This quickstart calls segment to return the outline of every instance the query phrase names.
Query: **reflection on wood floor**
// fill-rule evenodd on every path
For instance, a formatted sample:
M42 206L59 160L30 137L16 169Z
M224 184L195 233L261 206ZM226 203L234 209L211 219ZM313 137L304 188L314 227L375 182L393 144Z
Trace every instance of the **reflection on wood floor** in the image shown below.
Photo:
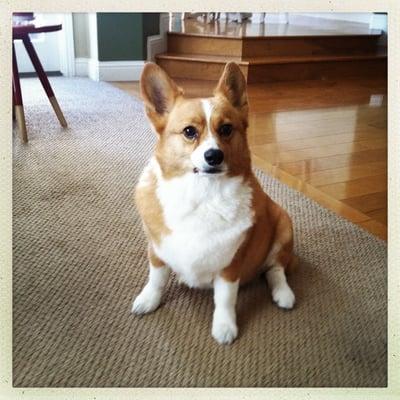
M347 21L340 21L336 20L333 22L327 19L312 18L303 16L292 16L290 24L280 23L255 23L250 20L245 21L241 24L230 20L222 19L206 23L203 17L182 20L179 18L172 18L170 25L170 32L198 35L232 37L249 37L272 36L314 36L337 35L367 35L380 33L379 30L370 29L367 24L354 23Z
M336 81L305 81L250 84L248 89L249 93L250 110L249 140L254 164L294 188L326 207L382 238L386 239L387 223L387 109L386 80L370 79L356 80ZM186 80L177 80L188 96L209 96L216 82ZM138 82L117 82L116 86L136 96L139 94Z

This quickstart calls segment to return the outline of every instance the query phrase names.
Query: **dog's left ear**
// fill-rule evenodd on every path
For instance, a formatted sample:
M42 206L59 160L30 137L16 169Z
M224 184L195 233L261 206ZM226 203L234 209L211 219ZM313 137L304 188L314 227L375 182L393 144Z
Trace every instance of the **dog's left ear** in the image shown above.
M232 62L226 63L226 65L214 93L217 94L221 94L235 107L241 109L247 108L248 105L246 83L245 78L237 63Z

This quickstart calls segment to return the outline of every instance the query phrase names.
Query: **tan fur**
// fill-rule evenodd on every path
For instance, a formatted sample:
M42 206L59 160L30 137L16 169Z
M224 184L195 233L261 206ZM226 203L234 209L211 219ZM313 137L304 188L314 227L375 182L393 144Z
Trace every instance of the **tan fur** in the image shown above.
M275 203L265 194L252 172L249 178L253 191L253 208L255 212L254 220L254 224L247 234L246 238L231 264L223 270L222 275L226 280L233 281L240 280L240 284L244 284L250 281L266 269L265 261L270 250L275 243L279 244L281 247L276 256L276 260L286 269L292 260L293 243L292 226L291 221L287 214L280 206Z
M155 253L151 244L149 244L148 249L148 256L151 264L155 267L161 267L165 266L165 264Z
M241 284L248 282L265 269L265 262L271 249L278 249L272 261L278 263L286 269L293 269L294 264L293 251L293 233L291 221L287 213L265 194L251 169L250 153L247 141L246 131L248 123L248 107L245 80L238 66L233 63L228 63L212 98L213 110L210 126L212 132L224 154L224 159L229 167L229 175L234 176L240 175L251 185L253 196L254 224L249 230L243 243L235 255L232 262L220 273L226 280L233 281L239 279ZM182 91L156 64L146 64L141 81L141 90L146 108L146 112L158 135L158 140L155 151L155 156L160 166L164 179L169 179L193 171L193 166L190 162L190 155L201 142L208 133L207 122L199 99L185 99ZM136 202L148 234L153 241L159 244L161 237L170 233L164 222L162 210L155 193L156 187L156 179L154 175L147 186L136 188ZM218 135L218 127L225 122L234 125L234 133L228 139ZM196 127L199 133L198 139L191 141L182 136L183 129L190 125ZM155 260L159 265L163 265L162 260ZM150 258L155 256L150 252Z
M156 178L153 172L149 172L148 180L145 185L140 185L136 187L135 194L135 202L143 223L147 235L150 236L151 241L159 244L162 236L171 233L164 221L163 212L156 193Z

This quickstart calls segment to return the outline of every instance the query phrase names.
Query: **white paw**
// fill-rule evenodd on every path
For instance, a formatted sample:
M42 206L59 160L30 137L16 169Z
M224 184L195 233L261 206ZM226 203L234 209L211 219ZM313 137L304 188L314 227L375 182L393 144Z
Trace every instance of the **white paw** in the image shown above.
M160 304L161 298L160 294L154 291L143 290L136 298L133 303L132 308L132 312L136 314L144 314L149 313L157 309Z
M292 309L295 303L295 296L293 292L288 285L285 287L279 287L272 290L272 297L275 303L280 307L286 309Z
M232 343L237 336L238 332L238 329L235 323L227 321L225 322L220 321L222 322L219 322L213 323L212 330L212 335L217 342L221 344L228 344Z

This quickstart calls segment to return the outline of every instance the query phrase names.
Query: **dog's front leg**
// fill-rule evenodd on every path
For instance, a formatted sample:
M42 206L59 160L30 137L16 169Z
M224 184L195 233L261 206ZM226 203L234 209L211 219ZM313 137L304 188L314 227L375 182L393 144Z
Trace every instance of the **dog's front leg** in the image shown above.
M144 287L133 303L132 308L132 312L139 314L149 313L157 309L160 304L162 296L170 274L170 269L166 266L164 262L157 257L149 245L149 276L147 284Z
M229 344L237 337L238 331L236 323L236 310L235 310L239 285L239 279L232 281L227 280L223 276L219 275L214 279L214 298L215 308L213 316L212 331L212 335L219 344Z

